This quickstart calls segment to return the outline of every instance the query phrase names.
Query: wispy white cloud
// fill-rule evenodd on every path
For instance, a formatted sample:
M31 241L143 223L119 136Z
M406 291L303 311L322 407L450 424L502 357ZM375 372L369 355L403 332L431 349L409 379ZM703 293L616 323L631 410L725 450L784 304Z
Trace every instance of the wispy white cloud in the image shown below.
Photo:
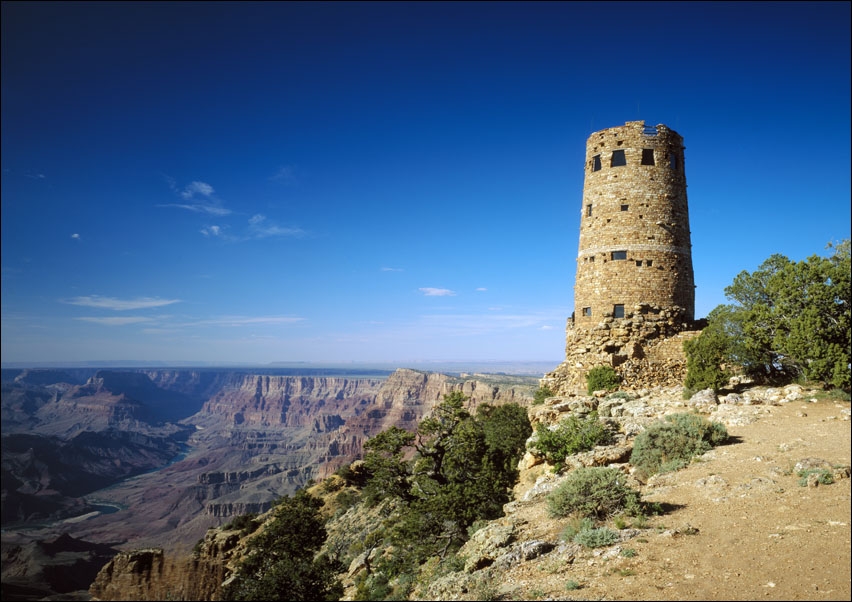
M484 287L479 287L474 290L477 292L486 292L488 289Z
M214 318L196 321L190 325L218 326L227 326L264 325L271 325L290 324L304 321L306 318L295 316L222 316Z
M199 213L205 213L211 215L222 216L232 214L231 210L226 208L221 200L216 197L214 188L210 184L200 181L194 181L181 189L177 187L173 179L168 178L169 185L172 190L187 203L180 203L160 204L159 207L173 207L180 208Z
M381 271L386 272L403 272L404 270L405 269L399 268L387 267L383 267L382 266Z
M283 165L278 169L274 175L269 178L271 180L281 181L287 184L295 184L297 179L297 173L295 167L291 165Z
M262 238L284 236L292 237L295 236L301 236L306 233L298 227L283 227L267 221L267 217L261 214L257 214L248 219L250 238Z
M137 316L127 316L125 317L75 317L76 320L89 322L109 326L119 326L152 321L152 318Z
M211 225L213 226L208 226L201 229L200 231L204 236L211 237L217 237L222 236L222 229L216 225Z
M92 307L120 311L153 308L164 306L180 302L180 299L163 299L156 297L140 297L133 299L119 299L112 297L105 297L97 295L91 295L89 296L79 296L64 300L64 303L81 306Z
M196 196L201 196L211 198L214 192L213 187L207 183L199 181L193 181L180 192L180 196L186 200L192 199Z
M457 294L455 292L449 289L442 288L422 287L418 289L426 296L454 296Z
M72 235L71 233L71 238L75 240L81 240L81 237L79 233L73 233Z
M223 207L221 203L214 203L208 204L204 203L186 204L160 204L159 207L173 207L180 208L199 213L204 213L217 216L222 216L231 214L232 210Z

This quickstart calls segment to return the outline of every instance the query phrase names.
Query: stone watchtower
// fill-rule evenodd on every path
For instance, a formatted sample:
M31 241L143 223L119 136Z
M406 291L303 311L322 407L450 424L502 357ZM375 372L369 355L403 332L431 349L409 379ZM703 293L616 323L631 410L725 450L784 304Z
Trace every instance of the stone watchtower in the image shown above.
M664 125L646 126L641 120L593 133L587 141L583 198L574 297L575 309L566 329L566 361L544 380L556 390L585 386L585 372L597 365L610 365L620 372L626 386L681 382L686 370L681 343L694 323L694 284L686 187L683 137Z

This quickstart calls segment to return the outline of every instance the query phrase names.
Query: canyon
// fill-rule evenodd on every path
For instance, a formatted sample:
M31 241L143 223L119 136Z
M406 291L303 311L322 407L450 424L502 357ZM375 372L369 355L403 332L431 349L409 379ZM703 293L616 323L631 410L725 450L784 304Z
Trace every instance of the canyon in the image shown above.
M221 526L241 514L266 512L277 498L323 478L360 456L362 445L370 437L391 426L413 430L422 417L450 391L462 391L474 405L516 402L528 406L539 381L534 377L474 374L453 375L405 369L361 374L288 374L286 370L158 369L123 369L3 370L2 386L3 502L3 592L21 600L50 591L65 593L78 590L82 574L94 576L111 552L157 547L177 555L189 552L211 527ZM68 581L56 567L57 554L61 551L77 569L77 580Z

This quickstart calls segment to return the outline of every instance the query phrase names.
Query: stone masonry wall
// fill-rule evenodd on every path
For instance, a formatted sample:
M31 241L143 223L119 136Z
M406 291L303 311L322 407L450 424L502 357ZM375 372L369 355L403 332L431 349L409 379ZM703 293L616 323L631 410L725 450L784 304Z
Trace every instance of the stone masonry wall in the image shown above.
M677 306L684 309L684 319L692 320L694 312L694 285L682 137L665 126L646 127L642 120L594 133L587 141L584 187L575 290L575 322L578 327L592 328L603 319L617 314L616 305L626 308L642 303L666 307Z
M683 341L699 332L694 321L694 283L685 172L683 138L665 125L646 126L642 120L593 133L587 141L584 185L575 288L575 312L567 323L565 361L541 381L558 395L585 388L585 375L592 366L610 365L621 375L624 388L682 384L686 369L686 359L682 347Z

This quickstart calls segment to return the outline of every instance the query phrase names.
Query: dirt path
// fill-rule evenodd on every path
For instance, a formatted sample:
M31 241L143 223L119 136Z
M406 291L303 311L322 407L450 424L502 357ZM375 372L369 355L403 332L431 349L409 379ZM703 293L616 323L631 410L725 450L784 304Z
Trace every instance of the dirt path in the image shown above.
M743 409L756 415L755 423L727 427L733 441L714 450L683 470L656 477L642 490L643 499L669 505L670 511L649 521L651 528L614 548L584 552L572 559L552 555L521 565L501 576L502 591L515 599L658 600L850 600L850 478L844 478L830 485L802 487L792 468L804 458L820 458L834 465L850 465L850 421L843 419L842 409L848 413L849 403L795 401L778 406L754 406ZM582 587L571 590L569 582L575 581ZM550 536L564 525L552 525Z

